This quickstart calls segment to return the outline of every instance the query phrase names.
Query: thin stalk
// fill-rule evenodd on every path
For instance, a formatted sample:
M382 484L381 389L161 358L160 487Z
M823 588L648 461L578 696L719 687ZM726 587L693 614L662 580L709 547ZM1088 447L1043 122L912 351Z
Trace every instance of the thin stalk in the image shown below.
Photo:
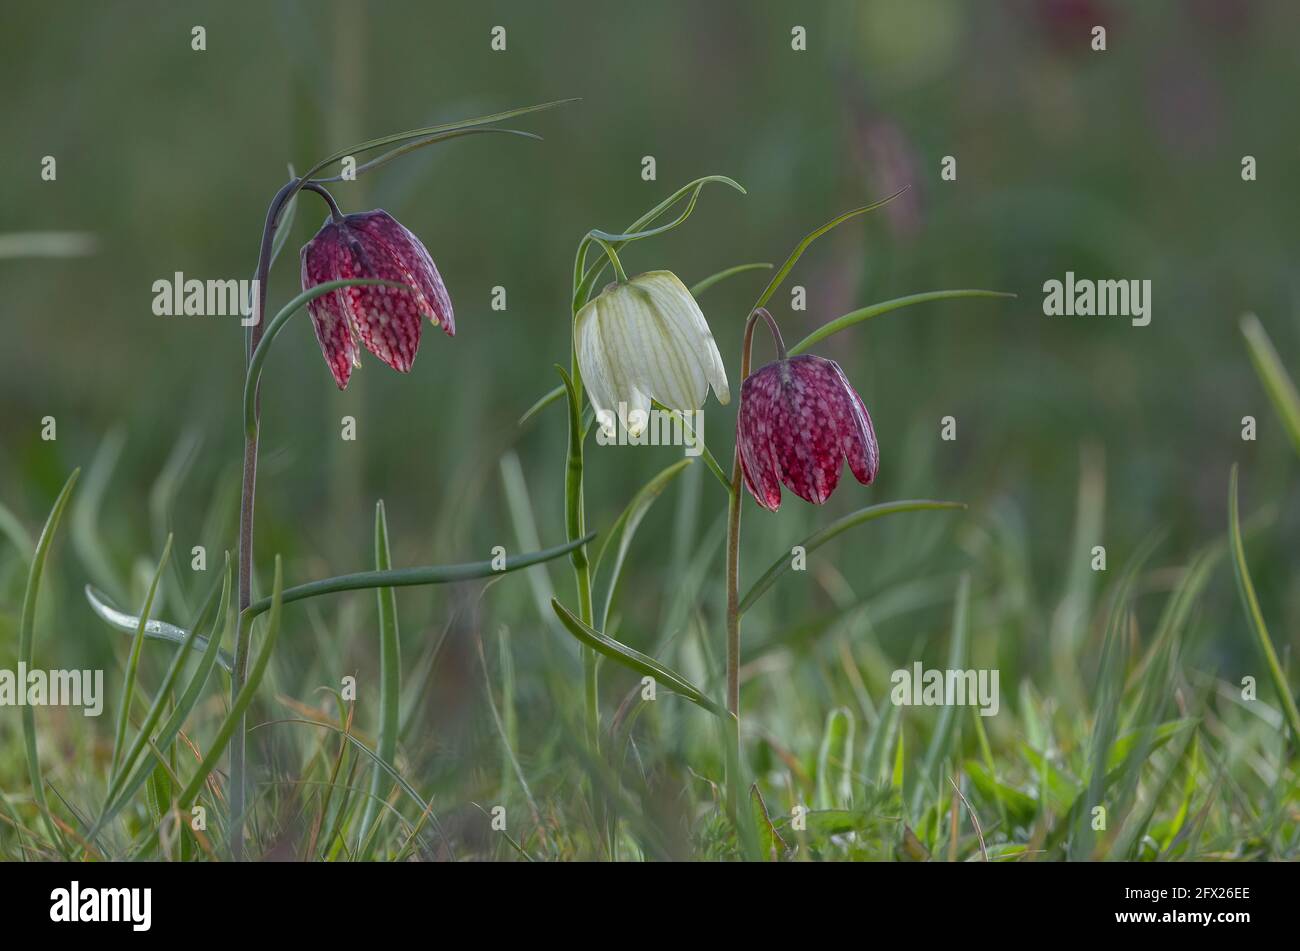
M750 827L747 813L742 814L740 791L743 785L741 773L739 685L740 651L740 627L739 570L741 509L743 499L740 449L738 440L734 451L728 512L726 579L727 591L726 708L729 715L724 726L727 744L727 807L741 831L742 838L747 840ZM786 350L776 322L765 308L758 307L750 315L746 323L742 347L740 379L742 384L750 373L754 327L760 318L766 322L772 334L779 358L783 360L787 358Z
M246 430L242 473L237 583L239 618L231 680L231 703L236 703L247 677L251 619L246 619L243 613L252 600L254 509L259 437L260 399L255 386L252 426ZM264 331L263 320L267 294L266 284L269 272L274 236L286 204L302 186L302 178L287 182L277 193L270 204L263 230L254 284L254 321L247 335L245 376ZM245 795L246 718L241 714L230 743L230 837L233 858L238 862L243 856L243 818Z

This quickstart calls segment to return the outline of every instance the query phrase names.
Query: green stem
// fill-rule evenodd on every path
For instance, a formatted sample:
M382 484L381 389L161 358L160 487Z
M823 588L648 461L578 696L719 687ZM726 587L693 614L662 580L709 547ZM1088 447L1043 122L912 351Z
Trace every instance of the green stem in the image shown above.
M740 742L739 676L740 660L740 633L739 568L741 509L743 498L740 450L738 442L733 455L733 465L728 510L726 581L727 594L726 695L727 718L725 723L727 762L727 806L748 854L753 855L755 842L750 811L742 805L741 791L744 787L743 764ZM772 333L780 356L785 358L785 349L775 322L761 305L752 311L746 323L742 347L740 379L742 384L750 373L754 327L759 319L765 319Z

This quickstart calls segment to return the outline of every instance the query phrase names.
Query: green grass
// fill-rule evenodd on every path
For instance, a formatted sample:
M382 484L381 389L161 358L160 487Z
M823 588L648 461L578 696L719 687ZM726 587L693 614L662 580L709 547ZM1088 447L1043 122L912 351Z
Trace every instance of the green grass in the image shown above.
M804 574L785 577L747 611L743 753L754 782L749 794L763 858L833 860L1294 859L1300 856L1300 795L1284 645L1274 645L1262 620L1271 607L1252 586L1246 554L1269 525L1237 497L1235 474L1220 533L1181 558L1155 537L1139 551L1112 554L1108 571L1038 581L1012 556L1025 540L992 512L960 511L914 554L894 545L915 574L901 582L876 584L873 571L845 570L846 544L856 537L869 552L896 538L857 513L854 532L827 532ZM725 814L723 745L715 717L722 646L709 584L642 591L642 573L655 576L658 552L638 547L636 528L647 517L673 524L671 547L717 577L719 524L668 516L719 490L698 465L666 469L610 523L603 562L623 581L610 589L607 634L586 629L585 639L606 655L599 754L585 747L580 663L525 579L508 575L446 589L434 599L350 596L294 606L278 568L250 683L239 701L252 711L250 853L320 860L477 859L738 858L738 838ZM112 724L39 708L29 767L41 786L23 782L20 747L0 744L0 858L219 858L227 855L223 752L240 710L228 710L213 651L188 634L233 629L228 577L203 590L195 578L185 600L200 605L180 641L105 633L128 670L126 684L141 702L126 715L114 749ZM928 667L998 667L1002 709L986 719L970 707L901 707L889 702L890 673L919 659ZM50 545L71 487L61 497L31 561L35 581L84 572ZM521 476L507 465L511 517L521 539L533 531L519 520L540 503ZM1244 638L1260 662L1243 671L1215 668L1221 638ZM782 602L783 587L803 584L822 609L813 623ZM175 576L158 567L148 589L163 604L178 604ZM389 567L390 538L382 505L375 525L376 568ZM546 576L541 591L563 590L567 573L554 563L528 569ZM648 605L674 620L659 632L630 618ZM1080 531L1098 517L1096 493L1079 511ZM1243 699L1240 677L1255 676L1259 699ZM408 664L396 666L399 612ZM1056 663L1057 640L1074 652L1072 666ZM206 829L189 825L192 805L205 809ZM348 674L358 675L356 698L344 691ZM657 678L652 700L639 677ZM58 635L36 622L41 641ZM565 627L586 627L562 611ZM16 545L3 558L25 559Z

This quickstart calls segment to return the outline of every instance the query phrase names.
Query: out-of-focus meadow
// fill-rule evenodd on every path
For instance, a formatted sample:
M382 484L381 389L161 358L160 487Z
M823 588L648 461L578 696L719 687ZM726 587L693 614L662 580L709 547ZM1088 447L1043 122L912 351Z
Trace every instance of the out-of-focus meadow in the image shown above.
M137 612L169 531L176 540L152 615L185 625L236 543L244 334L235 318L154 316L154 280L250 278L268 202L287 176L351 141L573 95L582 101L510 122L545 141L482 135L439 145L333 191L345 211L387 208L428 245L457 308L454 340L427 329L412 374L396 375L366 353L346 392L336 391L305 316L281 335L264 376L257 546L261 593L280 554L287 585L373 566L374 503L385 501L394 566L472 561L562 543L566 416L559 403L516 425L569 361L569 299L576 241L591 227L617 232L680 185L706 173L732 176L749 191L708 188L685 226L623 252L629 273L667 267L690 283L740 262L780 262L805 233L842 211L910 186L899 200L820 239L789 279L807 290L807 310L791 310L788 286L771 305L790 342L856 306L916 292L967 287L1015 292L1018 299L942 302L906 309L837 335L817 351L840 362L868 406L881 444L881 477L868 489L848 478L823 509L792 497L772 516L745 499L742 586L816 528L868 504L915 497L964 501L967 510L896 515L837 537L744 618L745 754L790 856L980 858L980 844L948 777L963 789L993 857L1295 857L1300 849L1295 750L1234 580L1227 539L1229 468L1239 463L1244 553L1282 667L1300 646L1300 459L1252 364L1238 321L1255 312L1293 376L1300 374L1295 79L1300 10L1287 2L899 1L582 3L8 3L3 24L0 235L88 232L93 254L29 257L21 237L0 246L0 502L22 526L0 539L0 669L16 666L26 553L70 470L84 469L43 578L35 651L40 667L105 668L109 701L98 721L57 707L35 711L51 807L67 821L98 814L130 640L95 617L81 590L90 582L126 612ZM378 619L370 591L288 606L269 673L251 713L252 854L301 856L689 857L733 854L714 802L722 775L720 735L710 716L667 693L641 704L632 672L602 664L605 753L594 763L580 741L582 677L576 644L549 610L551 592L572 605L573 577L564 559L493 582L397 591L403 656L403 731L395 767L437 822L399 788L378 838L353 841L372 763L335 733L286 719L342 722L369 746L377 729ZM665 490L632 542L610 632L722 696L724 493L698 460ZM1000 670L1001 712L993 718L888 703L893 669L949 664L956 611L966 641L957 666ZM585 473L588 527L607 532L632 495L681 451L591 444ZM17 710L0 707L0 858L43 854ZM1042 283L1077 276L1152 281L1152 322L1042 315ZM699 297L738 393L740 332L764 273L723 281ZM323 206L306 195L269 287L272 312L298 291L297 250L324 220ZM151 806L142 796L97 844L107 854L201 854L140 846ZM1117 775L1108 830L1086 830L1079 804L1108 771ZM705 441L729 470L735 403L705 408ZM221 674L185 730L201 750L227 703ZM150 640L142 648L141 690L156 690L172 649ZM1147 541L1155 545L1124 600L1120 578ZM824 816L805 833L789 826L800 803ZM359 683L354 715L335 693L348 674ZM491 829L494 804L507 805L508 838ZM1244 676L1257 678L1260 702L1239 700ZM1162 610L1181 595L1188 610L1161 626ZM184 745L170 753L181 779L192 768ZM1092 25L1107 26L1107 51L1090 49ZM193 546L206 547L208 572L190 570ZM507 50L490 49L492 26L506 26ZM1096 544L1108 553L1105 573L1088 568ZM356 441L340 440L341 417L356 418ZM807 51L791 50L793 26L807 28ZM57 158L57 180L41 180L42 157ZM943 157L956 157L956 181L939 179ZM1258 180L1241 180L1245 155L1256 157ZM193 26L206 28L206 51L191 50ZM1096 752L1099 728L1119 739Z

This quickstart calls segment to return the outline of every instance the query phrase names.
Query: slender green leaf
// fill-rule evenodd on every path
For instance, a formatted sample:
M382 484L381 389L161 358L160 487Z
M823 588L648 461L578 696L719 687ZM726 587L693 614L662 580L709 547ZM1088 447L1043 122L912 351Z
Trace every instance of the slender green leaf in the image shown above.
M298 204L298 195L296 191L288 200L280 215L272 241L272 245L268 268L268 272L272 269L281 252L289 239L296 216ZM288 173L291 180L296 177L292 163L288 167Z
M932 301L971 298L1015 298L1016 294L975 289L957 289L917 293L859 308L829 322L811 333L787 350L790 356L798 355L823 340L832 335L864 321L905 307Z
M565 388L562 384L557 386L541 397L518 419L517 425L522 426L547 406L565 396Z
M965 509L964 503L928 500L903 500L866 507L839 519L809 536L798 544L808 554L848 529L872 520L893 514L916 511ZM790 569L792 561L790 554L784 554L774 562L754 584L740 602L739 611L744 613L773 585L778 578Z
M598 581L605 556L613 545L617 545L602 596L598 595L596 617L599 621L599 629L604 630L607 625L609 612L619 584L627 552L642 520L654 502L673 479L685 469L693 460L686 458L666 467L640 489L620 515L607 535L593 563L593 575Z
M28 668L33 667L35 621L40 586L50 548L63 513L81 470L74 469L56 499L36 544L29 570L20 619L18 657L20 664ZM21 720L29 775L33 789L33 796L52 840L68 858L67 847L62 834L50 815L43 776L37 750L34 707L25 704L21 709Z
M916 784L913 802L913 812L919 811L923 793L927 790L936 791L940 788L940 770L951 750L954 724L957 718L958 707L951 703L942 706L923 764L920 780ZM959 582L954 605L947 669L959 671L966 669L969 634L970 577L963 573ZM973 698L967 697L967 703L971 702Z
M377 757L384 762L395 762L399 727L399 712L401 681L400 641L396 609L396 597L393 588L376 588L380 641L380 698L381 718L377 747ZM374 537L376 571L391 571L391 558L384 505L381 499L376 505ZM372 777L370 798L367 803L358 832L358 841L365 841L370 825L375 819L379 802L384 793L383 771L376 766Z
M1300 394L1287 371L1262 324L1254 314L1246 314L1241 319L1241 331L1247 343L1250 356L1260 380L1273 403L1296 450L1300 454Z
M90 605L97 615L112 627L122 632L134 634L139 624L140 618L120 611L111 605L103 594L89 584L85 588L85 595ZM144 633L146 638L164 641L180 646L184 645L191 632L183 628L161 621L150 619L146 624ZM217 663L228 672L232 669L232 659L228 653L218 647L217 654ZM200 635L194 643L200 652L205 652L209 638Z
M168 750L199 700L221 653L218 646L223 636L215 629L218 622L224 615L226 634L232 634L236 625L237 613L233 598L233 570L229 552L225 552L225 557L221 592L216 611L209 616L201 616L194 626L192 646L203 645L203 654L185 689L150 745L154 750ZM111 789L102 813L87 838L91 838L114 818L152 773L154 756L140 764L129 780L121 782L115 797ZM173 667L178 669L186 648L183 641L181 650L173 661ZM203 636L210 624L212 628L210 636ZM187 639L191 632L182 632Z
M644 676L651 676L660 685L719 717L724 717L724 709L683 677L655 660L595 630L575 616L556 600L552 600L552 606L562 623L580 642L597 652Z
M29 535L19 519L6 507L0 502L0 533L7 537L19 552L24 561L30 562L34 549L33 544Z
M560 557L584 546L597 535L593 532L579 539L541 551L507 557L503 568L495 568L492 560L451 565L404 568L385 571L366 571L326 578L285 589L282 596L284 604L328 594L385 587L404 587L461 582L511 572ZM244 613L251 618L266 612L273 606L271 598L264 598L252 603Z
M410 141L356 167L349 178L345 179L342 173L328 177L311 179L314 183L323 184L354 180L364 174L381 167L404 155L432 144L456 138L477 134L507 134L541 141L542 137L534 133L513 129L476 127L437 134Z
M854 746L854 720L848 708L838 707L831 710L827 715L817 759L816 792L816 809L851 808Z
M211 772L222 755L251 703L267 669L279 634L283 588L281 558L276 556L273 585L268 619L262 645L246 681L236 696L231 707L204 755L200 764L177 799L182 814L187 813Z
M110 774L113 779L117 778L122 756L125 750L127 727L130 717L130 710L133 700L140 655L145 635L146 620L150 615L160 579L168 561L173 538L168 535L163 551L147 591L125 669L121 701L117 721Z
M751 312L765 305L780 286L803 254L816 239L848 220L881 207L907 191L905 187L882 200L853 209L838 216L806 235L794 249L778 271L774 274L752 308Z
M1273 646L1249 572L1242 538L1238 504L1238 467L1234 464L1231 471L1228 503L1230 531L1234 573L1241 602L1261 653L1265 660L1287 722L1292 732L1294 741L1300 744L1300 715L1286 677Z
M697 297L717 284L731 277L755 270L770 269L774 266L769 262L758 262L738 265L717 272L693 284L689 289L692 296Z
M440 134L486 125L553 108L580 100L576 98L568 98L510 110L504 112L405 131L365 141L333 153L310 168L304 175L303 179L313 179L317 173L348 156L356 156L363 153L417 139L435 141Z

